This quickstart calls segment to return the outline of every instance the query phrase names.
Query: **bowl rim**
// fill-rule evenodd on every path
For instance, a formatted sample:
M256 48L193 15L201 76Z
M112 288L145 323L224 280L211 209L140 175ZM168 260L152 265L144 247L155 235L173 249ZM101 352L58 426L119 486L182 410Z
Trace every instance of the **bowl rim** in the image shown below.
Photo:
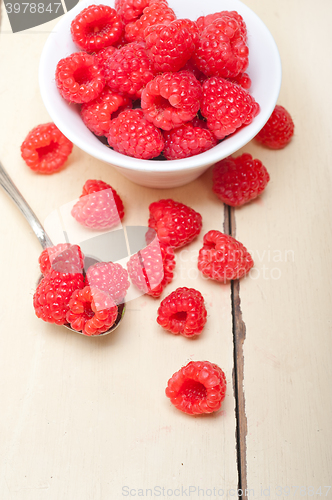
M186 158L174 160L143 160L124 155L113 150L101 143L95 135L96 148L88 143L69 126L65 120L61 120L61 116L53 102L49 90L50 76L47 70L47 62L54 43L54 36L72 21L80 11L90 5L97 4L92 0L83 0L61 18L50 33L42 51L39 66L39 83L42 100L52 120L65 136L81 149L93 157L107 163L124 169L144 172L165 173L170 172L189 171L211 165L236 152L252 140L263 127L270 117L277 102L281 85L282 72L280 56L276 43L272 35L264 23L257 14L239 0L223 0L221 8L225 10L236 10L240 7L241 15L245 18L244 12L248 13L254 21L260 28L269 42L269 47L275 59L275 71L277 76L273 82L273 86L269 89L270 93L269 105L259 112L251 124L241 127L208 151ZM113 0L105 0L103 4L111 4ZM53 74L52 79L55 85ZM222 148L222 155L219 153ZM248 44L250 40L248 35Z

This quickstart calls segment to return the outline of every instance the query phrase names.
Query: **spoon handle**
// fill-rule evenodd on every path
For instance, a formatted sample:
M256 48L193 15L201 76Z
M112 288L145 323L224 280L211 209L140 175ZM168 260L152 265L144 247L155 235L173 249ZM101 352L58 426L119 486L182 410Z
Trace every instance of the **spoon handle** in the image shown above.
M31 208L17 188L0 162L0 184L16 204L30 225L32 229L36 235L41 244L43 249L53 245L51 241L37 217Z

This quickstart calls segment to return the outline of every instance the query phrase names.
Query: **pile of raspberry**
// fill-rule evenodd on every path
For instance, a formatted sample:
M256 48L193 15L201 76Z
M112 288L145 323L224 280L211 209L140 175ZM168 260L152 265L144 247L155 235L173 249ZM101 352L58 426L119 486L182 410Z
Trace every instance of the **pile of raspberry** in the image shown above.
M250 124L259 112L259 105L249 92L251 81L246 72L249 60L246 25L241 15L234 11L223 11L200 17L195 21L188 19L177 19L175 12L169 7L166 0L146 0L138 2L131 0L115 0L115 8L105 5L92 5L82 10L71 23L71 36L79 50L58 62L55 78L57 87L62 97L70 102L79 103L81 116L85 125L98 137L106 137L110 147L119 153L141 159L157 159L175 160L203 153L244 125Z
M120 264L109 262L98 262L84 271L84 256L79 246L65 243L46 248L39 257L39 264L43 277L38 285L33 298L33 303L36 315L46 322L61 325L65 325L88 336L96 336L106 332L115 325L121 315L122 307L129 286L128 273Z

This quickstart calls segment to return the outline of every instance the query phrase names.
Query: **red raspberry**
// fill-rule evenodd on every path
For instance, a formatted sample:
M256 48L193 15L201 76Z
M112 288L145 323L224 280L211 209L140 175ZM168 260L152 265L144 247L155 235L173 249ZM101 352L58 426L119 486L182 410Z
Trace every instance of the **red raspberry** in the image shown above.
M68 243L64 243L44 249L38 259L41 272L45 277L52 269L62 272L68 272L73 273L78 272L82 272L84 265L84 256L79 246ZM60 269L60 262L62 262L63 268Z
M251 86L251 80L248 74L246 73L238 73L240 74L235 77L231 78L227 78L227 80L231 82L239 85L244 88L244 89L249 90Z
M183 67L182 70L185 71L189 71L194 74L195 78L202 84L207 79L206 75L205 75L198 69L191 58L191 59L189 59Z
M97 289L91 288L90 286L86 286L82 289L74 292L69 302L69 310L66 315L67 321L74 330L79 331L88 336L94 336L105 332L113 326L116 320L118 313L118 309L115 303L110 296L106 293Z
M240 279L248 273L254 264L251 256L243 244L232 237L215 230L211 230L203 236L203 247L200 249L198 259L198 268L204 276L217 281L225 283L231 280Z
M83 104L81 108L81 116L84 123L96 136L106 136L109 130L111 121L117 114L125 109L130 108L132 101L127 97L116 94L107 87L96 99L88 103Z
M204 302L204 298L200 292L192 288L183 287L177 289L162 300L158 310L157 322L161 326L175 335L180 334L186 337L191 337L201 334L207 319L207 313Z
M93 52L114 44L120 37L122 32L122 23L120 17L117 13L116 10L106 5L90 5L90 6L82 10L71 23L71 33L73 41L82 49L88 52Z
M232 133L241 126L250 124L259 112L259 105L255 100L245 89L222 78L213 77L206 80L203 84L203 94L201 110L202 115L207 119L207 126L219 140Z
M198 29L194 22L188 19L174 20L169 24L165 25L161 24L155 25L145 40L148 54L154 65L155 71L166 72L178 72L190 58L193 53L198 42Z
M105 71L108 65L109 61L109 60L114 53L118 50L117 48L113 46L109 46L99 51L95 54L95 56L98 61L100 67Z
M127 24L125 28L125 32L127 41L130 42L141 40L144 40L145 36L149 33L149 28L157 24L168 24L177 18L173 10L169 8L166 2L161 1L159 2L155 2L150 5L143 10L143 13L137 21Z
M115 190L108 184L102 181L96 180L88 180L83 187L83 191L78 202L73 206L71 213L74 218L81 224L87 227L95 229L108 229L115 226L120 223L124 216L124 209L122 201L120 197Z
M171 282L173 278L173 270L175 266L175 260L173 248L161 243L156 237L149 245L136 254L131 256L127 264L129 275L132 282L139 290L146 294L155 298L160 296L167 284Z
M98 97L105 85L105 79L101 68L96 58L92 55L81 52L70 54L67 58L61 59L57 65L55 77L57 87L62 97L70 102L81 103L88 102Z
M262 193L270 179L268 172L260 160L252 158L251 154L243 154L237 158L229 157L215 164L213 171L213 190L224 203L231 206L240 206L254 199Z
M202 95L202 89L200 84L191 72L187 71L181 71L177 73L164 73L156 77L147 84L141 95L141 104L145 117L156 126L164 130L169 130L193 119L200 108L200 103Z
M161 133L159 129L145 118L142 110L138 109L122 111L118 117L112 120L108 136L107 136L109 145L116 151L123 154L137 158L144 159L151 159L157 157L162 151L164 147L164 141Z
M133 98L139 98L143 89L149 81L153 79L155 75L155 71L152 63L147 54L145 43L138 43L134 42L126 45L119 49L109 58L105 72L108 85L115 93L126 94Z
M246 25L241 15L236 11L222 11L220 12L199 17L196 22L198 28L200 32L203 32L205 28L211 24L215 21L226 16L226 17L234 19L238 22L241 33L246 40L247 32Z
M171 199L163 199L153 203L149 207L150 215L148 223L149 227L155 230L160 241L174 248L179 248L189 243L200 233L202 226L202 216L197 212L186 205Z
M84 287L84 280L82 272L73 274L69 273L65 274L54 270L51 270L40 282L33 297L33 304L37 317L42 319L47 322L62 325L67 323L66 316L69 309L69 302L72 295L75 291Z
M294 123L288 111L283 107L279 105L276 105L274 110L268 121L262 129L256 136L255 139L260 143L272 149L282 149L289 143L294 133Z
M191 361L172 376L168 383L165 393L175 407L184 412L192 415L210 413L219 410L221 404L225 398L226 388L226 378L224 372L217 365L207 361Z
M21 156L30 169L38 173L45 174L51 174L60 170L63 166L71 152L73 147L72 142L67 139L53 123L48 123L39 125L32 129L27 136L21 146Z
M248 66L248 59L249 51L246 42L246 37L243 35L241 27L237 20L229 16L225 16L215 20L205 28L201 34L197 47L193 56L193 60L199 70L208 76L229 77L235 77L240 73L245 71Z
M116 304L123 303L128 289L130 285L128 278L128 272L120 264L111 262L99 262L90 267L87 271L86 276L86 285L107 292L109 296L113 299Z
M199 154L210 149L216 145L217 141L211 132L204 127L197 127L191 122L190 122L169 131L165 131L164 134L165 145L163 153L167 160L172 160L184 158Z
M115 8L120 16L123 23L126 24L136 21L143 14L143 10L147 7L153 3L161 2L168 3L164 0L115 0Z

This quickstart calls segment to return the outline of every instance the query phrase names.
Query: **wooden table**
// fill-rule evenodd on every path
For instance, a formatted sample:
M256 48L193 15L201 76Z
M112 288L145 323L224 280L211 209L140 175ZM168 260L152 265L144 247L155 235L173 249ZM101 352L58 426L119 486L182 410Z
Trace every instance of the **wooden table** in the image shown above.
M306 0L244 0L266 23L278 44L283 66L283 79L279 102L291 112L297 129L290 145L282 151L270 151L252 142L243 149L263 161L272 179L261 199L237 210L225 208L211 192L211 170L189 186L161 191L135 186L112 169L75 148L65 170L48 178L31 173L20 157L20 145L30 129L49 120L38 89L38 62L44 43L56 21L13 35L5 12L2 18L0 41L0 156L3 164L42 221L56 208L78 197L87 178L100 178L114 186L124 199L127 225L147 224L148 203L167 196L188 204L202 213L204 224L202 234L211 229L226 230L245 244L255 260L255 270L250 277L225 287L202 279L197 273L195 261L203 236L177 254L176 277L162 296L180 286L196 286L205 296L209 320L201 337L192 341L163 333L155 320L159 301L143 296L129 303L123 324L112 336L90 339L36 319L31 304L38 274L39 244L25 220L4 192L0 192L1 276L0 299L1 306L0 389L1 393L0 498L4 500L108 500L134 496L242 498L331 498L332 398L331 286L330 281L332 233L331 216L331 29L332 3L328 0L313 3ZM207 417L190 418L174 409L163 393L170 375L192 359L208 359L220 365L227 375L228 391L221 412Z

